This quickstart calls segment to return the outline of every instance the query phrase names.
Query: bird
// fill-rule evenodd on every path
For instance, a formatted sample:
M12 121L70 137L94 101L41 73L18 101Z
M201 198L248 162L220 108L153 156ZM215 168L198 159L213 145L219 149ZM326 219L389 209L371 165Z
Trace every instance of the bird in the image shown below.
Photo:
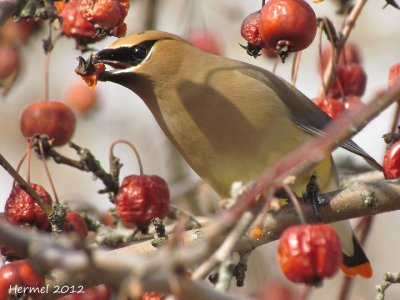
M262 68L240 61L204 52L183 38L171 33L154 30L149 30L132 34L118 39L109 46L92 55L93 63L103 63L111 68L101 74L99 81L116 83L131 90L144 101L165 134L195 172L213 187L222 198L228 197L233 181L249 182L259 177L269 166L313 137L324 135L324 128L331 122L331 118L321 110L306 96L282 78ZM342 271L349 276L360 275L367 278L372 276L371 264L353 233L349 220L330 224L339 234L343 254ZM336 168L331 155L327 155L320 163L297 178L291 184L291 188L296 195L302 195L310 179L314 175L322 193L339 188ZM381 165L369 155L352 140L348 140L340 146L362 157L377 169L381 169Z

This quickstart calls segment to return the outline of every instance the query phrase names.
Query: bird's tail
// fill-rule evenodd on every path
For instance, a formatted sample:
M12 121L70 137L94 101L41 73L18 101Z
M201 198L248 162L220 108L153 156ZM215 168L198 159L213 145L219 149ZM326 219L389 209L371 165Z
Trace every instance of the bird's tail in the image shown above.
M370 278L372 275L372 269L369 261L361 246L358 241L354 235L349 221L343 221L330 224L335 230L338 234L341 242L343 255L343 260L340 266L341 270L348 276L354 277L352 276L360 275L365 278Z
M341 243L343 255L343 259L342 263L340 267L345 274L349 276L353 276L360 275L365 278L370 278L372 275L372 269L368 259L357 239L354 235L350 222L347 220L330 224L335 230L338 234ZM338 178L336 169L334 164L332 162L331 179L328 189L325 189L325 191L333 190L338 188Z

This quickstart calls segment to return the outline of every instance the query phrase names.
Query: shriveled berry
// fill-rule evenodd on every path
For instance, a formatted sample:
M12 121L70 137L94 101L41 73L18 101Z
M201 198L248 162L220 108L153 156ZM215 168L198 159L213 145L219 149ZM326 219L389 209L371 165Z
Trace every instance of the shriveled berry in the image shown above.
M105 71L106 69L104 64L102 63L95 63L93 62L93 58L92 56L87 60L80 56L78 59L79 63L77 68L75 68L75 72L82 77L82 78L90 88L94 88L96 86L97 82L102 75Z
M264 43L260 35L258 25L259 27L260 11L256 11L248 15L243 21L241 27L241 36L248 42L247 47L241 46L246 49L248 54L254 57L258 57L260 50L264 47Z
M341 65L337 67L336 79L331 86L328 91L328 95L333 98L345 97L351 95L362 96L365 92L367 80L367 76L363 68L358 64L350 64L346 65Z
M317 29L316 15L310 5L305 0L270 0L261 9L259 25L259 31L266 48L269 48L278 51L290 52L294 52L302 50L308 47L312 42L315 36Z
M203 51L216 55L221 55L222 53L222 48L221 44L217 38L213 33L206 31L194 31L189 34L188 39L195 46Z
M129 0L81 0L79 10L83 19L93 24L97 27L107 30L111 30L121 24L124 20L128 12L130 5Z
M255 46L263 47L264 46L264 42L261 38L258 27L260 16L260 10L255 12L254 12L247 16L244 20L241 27L241 34L244 39L251 44Z
M170 196L168 187L164 179L156 175L130 175L125 177L120 187L115 199L116 203L116 211L122 220L144 226L149 224L152 219L156 217L163 219L167 214L169 210Z
M64 231L67 232L76 232L82 239L86 238L88 234L88 230L87 225L83 217L78 213L74 211L68 211L65 217L64 226Z
M0 269L0 299L9 299L10 293L10 288L12 293L13 292L12 288L16 286L22 288L26 287L27 294L32 298L29 299L38 299L42 297L45 291L40 292L40 289L45 289L45 284L44 277L38 274L33 268L29 260L18 260L5 265L5 266ZM18 293L15 291L15 296Z
M362 64L362 58L361 53L358 46L355 43L349 42L344 45L344 46L341 52L341 54L338 60L337 61L337 65L346 65L355 63L356 64ZM323 72L324 72L333 54L332 46L330 45L322 49L320 65L319 68L321 68Z
M93 24L83 19L80 13L79 8L81 0L71 0L66 3L62 1L55 1L54 4L57 8L58 16L62 18L62 27L64 32L66 36L74 38L78 44L83 44L97 42L100 38L96 34L95 28Z
M337 271L342 260L342 252L339 238L336 232L329 226L321 224L315 225L299 225L290 227L283 232L280 239L278 247L278 262L283 272L287 278L294 282L300 282L310 284L314 284L325 278L333 276Z
M400 63L399 63L392 66L389 71L389 77L388 84L389 88L390 88L397 84L400 84ZM399 102L400 101L400 97L397 101Z
M8 221L15 224L21 224L28 223L36 226L40 229L44 230L48 230L50 228L50 224L45 214L40 206L21 188L17 186L13 186L10 194L6 202L5 209L5 214ZM37 184L31 183L31 187L35 190L38 195L43 197L43 201L49 205L53 204L50 196L47 192L42 186Z
M23 110L20 117L20 128L23 135L28 138L38 134L44 134L53 139L53 145L60 146L65 144L70 141L75 129L76 120L74 114L70 108L61 102L55 101L38 101L26 106Z
M394 143L387 151L384 157L383 165L384 173L386 179L395 179L400 178L400 141Z
M335 119L339 117L345 110L345 106L344 106L343 102L340 101L336 99L321 97L323 98L317 98L313 99L313 102L323 111L327 114L333 119Z
M83 292L68 295L63 297L58 298L58 300L109 300L111 295L112 291L110 287L104 284L103 284L96 286L87 288L82 291Z

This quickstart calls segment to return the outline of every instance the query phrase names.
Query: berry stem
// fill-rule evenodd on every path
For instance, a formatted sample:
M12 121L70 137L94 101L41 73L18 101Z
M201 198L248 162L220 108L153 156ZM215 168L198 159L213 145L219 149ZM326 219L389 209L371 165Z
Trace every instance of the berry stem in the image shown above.
M49 101L49 67L50 63L51 51L50 51L46 54L45 61L45 70L44 74L45 78L44 77L45 83L44 100L47 101Z
M275 60L273 65L272 72L273 73L275 74L277 69L277 67L280 61L281 61L279 56L278 54Z
M340 57L341 52L352 30L354 25L362 10L367 1L368 0L358 0L353 7L348 16L345 20L344 25L339 35L340 38L336 46L336 51L333 51L334 53L336 52L336 57ZM325 87L329 87L334 79L334 74L336 69L336 65L333 60L334 54L331 58L323 75ZM335 46L334 49L335 50Z
M326 98L326 87L325 82L323 76L322 54L322 36L324 24L321 21L319 27L318 43L318 47L319 63L320 70L321 88L320 97ZM333 51L332 50L333 55L335 55Z
M396 109L393 119L391 127L391 133L395 133L397 130L400 119L400 105L398 102L396 108Z
M300 64L301 59L302 51L299 51L295 53L294 59L292 67L291 78L291 82L294 87L296 87L296 84L298 72Z
M60 202L56 191L55 186L53 181L47 164L44 150L42 141L39 138L39 145L40 153L44 166L46 174L50 183L51 188L54 196L54 198L57 204L61 203Z
M130 142L126 140L122 139L118 139L111 144L109 157L110 163L110 165L113 160L114 156L113 152L114 148L114 146L120 143L122 143L128 145L134 152L136 156L139 166L139 170L141 177L143 174L143 167L141 159L138 151L134 145Z
M16 171L18 174L20 170L20 169L28 154L28 150L27 149L20 159L17 166ZM15 180L14 178L13 187L15 184Z
M27 182L30 183L31 181L30 182L31 159L32 146L33 142L33 138L30 138L29 141L27 152Z
M306 221L305 217L302 210L301 206L296 196L291 189L287 184L282 184L281 188L282 187L289 197L289 199L292 203L294 207L295 211L298 216L300 220L301 224L307 224Z

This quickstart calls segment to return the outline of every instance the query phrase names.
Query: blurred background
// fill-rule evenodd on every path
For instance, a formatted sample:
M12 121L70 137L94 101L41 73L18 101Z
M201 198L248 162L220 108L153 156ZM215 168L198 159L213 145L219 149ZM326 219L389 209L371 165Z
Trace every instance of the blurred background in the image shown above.
M143 102L130 91L111 83L99 83L95 90L98 95L97 107L84 116L79 116L73 141L81 146L89 148L107 170L109 146L114 140L123 138L133 142L139 150L146 174L157 174L165 178L171 186L173 197L197 186L199 179L172 148ZM240 34L241 21L250 13L260 9L261 1L195 0L169 0L157 2L156 10L150 11L154 18L154 28L182 35L188 34L188 29L206 31L217 39L222 55L250 63L271 70L275 61L261 56L256 59L247 55L238 43L246 44ZM386 1L368 1L349 39L359 45L368 78L367 89L362 101L367 102L380 91L387 88L388 72L391 65L400 62L400 11L390 6L382 10ZM15 167L28 144L19 130L19 114L25 105L44 98L44 74L45 58L41 40L47 37L47 25L25 45L21 47L22 67L16 83L7 95L2 97L0 103L0 151ZM399 212L393 212L377 216L365 248L374 268L374 276L371 280L356 279L349 299L371 299L375 297L375 285L381 282L385 271L400 271L400 260L397 254L400 238L396 232L400 223ZM100 195L96 192L103 187L100 181L94 181L91 175L66 166L60 166L50 161L49 165L60 199L78 207L84 203L105 211L110 206L106 195ZM74 72L80 51L76 50L73 40L63 37L56 44L51 57L50 70L50 100L66 101L70 86L82 81ZM257 255L250 256L250 276L243 291L255 294L273 281L275 287L282 283L297 288L282 276L276 261L275 243L256 249ZM378 161L382 162L385 146L381 136L390 130L391 122L394 111L393 107L385 111L353 139ZM318 48L315 42L303 52L296 86L311 99L317 95L321 82L318 71ZM127 19L128 33L145 30L147 17L146 13L150 1L138 0L132 2ZM338 274L334 279L325 281L323 287L313 291L311 299L337 299L339 287L344 276ZM138 165L135 157L128 147L121 145L114 151L124 165L121 172L122 176L138 172ZM339 29L343 17L335 15L335 1L326 0L318 4L310 2L318 17L328 16ZM11 188L12 178L0 167L0 209L2 210ZM49 186L40 160L32 156L31 182ZM286 63L277 65L277 74L290 81L292 61L289 57ZM201 213L216 210L217 202L212 202L205 207L198 203L193 204ZM400 299L400 288L392 287L387 294L387 299ZM96 49L101 49L116 39L111 37L92 45ZM200 196L216 198L207 186L201 186ZM355 156L339 150L334 154L340 160L349 157L357 161ZM77 158L73 150L64 145L59 151L68 156ZM27 170L25 165L21 171L24 176Z

